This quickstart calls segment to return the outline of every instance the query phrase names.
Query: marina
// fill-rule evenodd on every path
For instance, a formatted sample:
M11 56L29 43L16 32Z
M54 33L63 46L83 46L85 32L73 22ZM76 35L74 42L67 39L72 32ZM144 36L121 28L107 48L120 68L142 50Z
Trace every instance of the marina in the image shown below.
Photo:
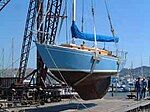
M146 34L149 34L149 27L147 19L150 15L148 14L149 6L147 6L150 2L144 1L130 1L88 0L29 0L25 1L15 0L0 0L0 82L0 112L150 112L150 58L148 39ZM21 32L24 27L24 32L22 38L20 38Z

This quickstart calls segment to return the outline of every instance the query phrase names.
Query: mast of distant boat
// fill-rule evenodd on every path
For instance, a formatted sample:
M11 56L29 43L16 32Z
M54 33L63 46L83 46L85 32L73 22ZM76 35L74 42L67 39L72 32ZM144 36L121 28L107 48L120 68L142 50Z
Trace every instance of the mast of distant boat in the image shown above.
M11 44L12 52L11 54L12 58L11 56L12 66L12 77L14 75L15 78L14 72L13 74L14 66L14 38L12 38L12 46Z
M73 0L72 5L72 21L75 22L76 20L76 0ZM72 42L74 45L75 42L74 37L72 37Z
M143 61L141 56L141 73L142 79L144 76L143 65Z
M150 65L150 55L149 57L149 67Z
M3 47L2 54L2 69L1 76L5 75L4 74L4 66L5 68L4 63L4 49Z

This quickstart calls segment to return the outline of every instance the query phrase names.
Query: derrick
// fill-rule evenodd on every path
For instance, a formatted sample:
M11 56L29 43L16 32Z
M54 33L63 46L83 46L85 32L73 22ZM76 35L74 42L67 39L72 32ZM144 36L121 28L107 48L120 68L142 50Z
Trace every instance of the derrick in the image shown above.
M31 45L32 40L33 32L32 32L34 28L36 16L36 3L37 5L36 1L38 0L30 0L28 11L27 16L25 27L25 29L23 39L22 47L21 51L20 64L18 74L18 78L17 83L22 83L25 75L26 70L29 57L29 56Z
M11 1L9 0L0 0L0 11Z
M26 70L30 52L33 35L33 30L37 31L36 41L40 43L53 44L54 44L55 39L59 21L61 9L62 4L62 0L48 0L47 3L46 13L45 18L45 22L43 22L44 20L44 10L43 3L44 5L44 0L30 0L27 16L25 28L23 39L21 54L19 70L18 71L18 78L17 83L22 84L25 77L28 78L25 75ZM43 62L37 50L37 69L33 72L34 74L36 70L36 85L44 87L45 86L44 83L46 78L47 72L47 68ZM30 75L32 74L28 75L28 76L32 76Z

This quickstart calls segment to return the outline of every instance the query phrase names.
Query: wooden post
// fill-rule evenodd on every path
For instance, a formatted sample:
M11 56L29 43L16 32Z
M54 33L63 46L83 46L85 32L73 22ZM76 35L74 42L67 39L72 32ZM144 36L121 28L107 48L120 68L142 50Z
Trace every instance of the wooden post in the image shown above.
M112 84L112 94L111 94L113 98L114 94L114 84Z

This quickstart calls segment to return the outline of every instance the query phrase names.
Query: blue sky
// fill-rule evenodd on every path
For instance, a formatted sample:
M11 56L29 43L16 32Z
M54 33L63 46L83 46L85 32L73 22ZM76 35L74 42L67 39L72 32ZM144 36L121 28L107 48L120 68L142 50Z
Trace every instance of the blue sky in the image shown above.
M149 0L108 0L109 5L108 5L111 15L114 27L118 37L120 38L119 47L120 50L124 50L128 52L128 59L126 65L126 67L130 67L131 61L133 61L134 68L135 67L141 66L141 57L144 65L150 66L149 65L149 60L150 54L149 50L150 46L149 42L150 38L149 36L150 34L150 10L149 6L150 2ZM21 47L23 36L26 17L26 15L28 7L28 1L30 0L11 0L11 1L0 13L0 53L1 53L3 48L5 49L5 66L8 66L10 64L11 44L11 38L14 38L15 44L15 60L16 60L20 57ZM104 0L94 0L95 2L95 12L96 28L97 34L102 34L111 35L110 30L109 24L108 20L104 3ZM85 19L84 28L86 32L93 32L91 10L91 0L84 0L86 1L85 6L85 10L84 15ZM82 10L81 0L77 0L77 24L80 29L81 25L81 8ZM30 54L29 67L35 67L35 50L32 50ZM61 35L60 33L61 37L60 37L59 36L60 41L65 41L65 38L60 38L65 36L65 30L62 30ZM106 44L106 48L110 48L115 45L113 44ZM68 23L70 26L71 20L72 19L68 19ZM68 13L68 17L72 17L70 13ZM100 45L98 46L103 46L103 43L99 43ZM18 63L16 63L15 66L18 67ZM71 6L68 6L68 10L69 10ZM65 29L65 25L63 26L64 28L62 29ZM34 46L34 43L31 44Z

